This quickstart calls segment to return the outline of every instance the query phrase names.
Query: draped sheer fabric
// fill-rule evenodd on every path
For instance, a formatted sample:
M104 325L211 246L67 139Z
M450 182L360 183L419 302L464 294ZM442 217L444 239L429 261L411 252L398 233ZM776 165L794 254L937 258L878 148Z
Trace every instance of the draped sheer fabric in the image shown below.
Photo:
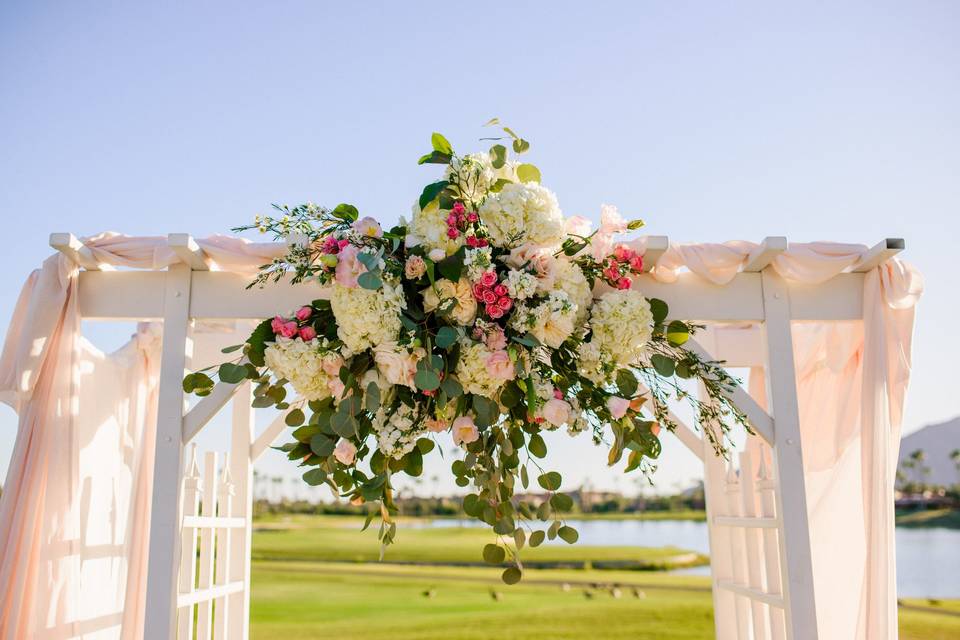
M114 355L99 354L82 340L77 305L77 269L64 256L54 255L29 277L18 300L0 360L0 398L19 413L18 432L0 508L0 637L79 638L138 638L142 633L147 558L159 339L156 327L142 326L133 341ZM796 324L794 338L820 633L823 638L896 638L896 616L892 492L904 398L909 378L914 307L923 287L918 272L894 258L865 276L863 323ZM671 246L652 271L653 278L669 284L685 268L718 285L731 281L758 245L736 241L720 244L679 244ZM820 283L852 266L867 249L859 245L813 243L792 245L771 264L783 278L808 283ZM131 237L105 233L83 242L101 264L159 270L179 260L163 237ZM198 242L218 269L249 274L286 250L283 245L216 236Z

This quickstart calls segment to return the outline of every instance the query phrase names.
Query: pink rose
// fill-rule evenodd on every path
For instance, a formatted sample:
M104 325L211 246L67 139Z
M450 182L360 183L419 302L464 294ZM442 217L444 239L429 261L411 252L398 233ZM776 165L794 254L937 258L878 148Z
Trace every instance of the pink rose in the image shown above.
M278 315L271 321L271 327L272 331L276 334L280 334L286 321L285 319Z
M632 284L631 280L626 277L622 277L616 282L617 289L623 290L630 289Z
M380 224L373 217L365 217L354 222L352 227L356 232L362 236L377 238L383 237L383 231Z
M497 305L504 311L508 311L512 306L512 300L508 297L502 297L497 301Z
M636 256L636 253L626 245L621 244L616 246L614 250L614 255L617 260L621 262L625 262L629 263L632 258Z
M483 273L480 280L481 284L487 287L493 287L497 282L497 276L495 271L490 270Z
M498 319L502 317L505 313L503 309L495 304L486 304L485 310L488 316L493 319Z
M498 296L507 296L508 290L506 286L502 284L497 284L493 289L494 293Z
M496 302L498 298L496 294L491 290L486 290L483 295L483 300L487 305L492 304Z
M305 326L300 328L299 333L301 339L305 341L309 341L316 338L317 334L313 327L309 326Z
M474 223L478 221L478 214L475 212L470 212L467 216L467 220L472 223ZM486 246L484 241L484 245L480 245L482 246Z
M447 231L447 236L452 239L456 239L459 235L459 231L455 228L453 227L449 227Z
M498 326L494 325L495 328L486 333L484 342L488 349L495 350L502 350L506 348L507 342L503 329Z
M353 443L345 439L340 439L334 450L333 454L340 463L348 466L354 464L357 448Z
M313 311L310 306L304 306L297 310L295 315L298 320L304 321L311 317Z
M462 416L454 420L452 427L453 440L456 445L470 444L479 438L479 432L472 417L468 416Z
M617 396L611 396L606 400L607 407L614 419L618 420L625 415L630 405L630 401L624 398Z
M358 276L367 270L366 268L357 258L359 251L356 246L348 244L341 249L339 256L339 260L335 270L335 281L342 286L349 288L355 288L358 286L357 281Z
M420 279L426 273L426 264L422 257L416 255L412 255L407 260L405 264L405 275L407 279L414 280Z
M515 368L506 350L498 350L490 354L485 361L486 368L488 373L492 378L500 380L512 380L515 376Z
M328 381L327 385L333 397L338 400L341 399L345 390L345 386L341 380L337 377Z
M548 401L544 406L542 410L542 415L544 419L554 426L560 426L568 420L571 408L568 402L560 399L554 398Z
M635 255L629 262L631 270L638 272L642 272L644 263L643 262L643 257L640 255Z
M465 213L465 206L460 202L455 202L452 208L453 215L461 215Z
M344 366L345 362L342 356L338 355L328 355L323 359L322 366L323 370L328 376L337 377L339 376L340 369Z
M292 321L288 321L283 323L280 330L280 335L287 338L293 338L297 336L299 331L299 328L296 322Z

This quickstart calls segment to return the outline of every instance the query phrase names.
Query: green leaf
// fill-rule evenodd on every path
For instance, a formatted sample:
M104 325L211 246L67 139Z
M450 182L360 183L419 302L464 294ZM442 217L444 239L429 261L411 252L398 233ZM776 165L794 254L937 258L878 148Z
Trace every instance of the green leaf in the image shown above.
M418 161L418 165L427 164L449 164L452 158L453 157L449 154L442 153L434 150L420 157Z
M331 417L331 426L335 433L340 436L346 438L354 438L357 434L357 422L354 416L350 413L346 411L338 411Z
M515 527L514 519L509 516L504 516L497 521L493 528L494 532L501 535L511 534Z
M573 544L577 542L579 536L577 530L569 526L561 526L557 532L557 536L569 544Z
M417 477L421 475L423 471L423 458L420 450L416 448L403 456L404 470L407 474L413 477Z
M419 205L422 210L424 208L429 204L450 184L446 179L426 185L423 190L419 200Z
M514 566L512 566L504 570L501 577L504 583L508 585L513 585L519 582L522 578L522 573L520 569Z
M416 446L419 451L423 454L427 454L435 448L435 444L434 441L428 438L421 438L416 441Z
M247 370L245 366L232 363L222 363L219 368L219 377L222 382L233 384L236 384L243 381L247 376Z
M521 469L521 475L520 473L521 481L522 485L524 489L527 489L529 485L529 478L527 469L525 465Z
M690 363L685 360L677 362L675 374L682 379L687 379L691 378L693 374L690 367Z
M492 159L492 164L493 168L498 169L502 168L506 164L507 151L505 146L498 144L491 147L490 152Z
M338 218L351 222L357 220L359 216L359 213L357 208L351 204L341 203L334 208L331 213Z
M625 398L629 398L633 397L637 390L638 384L636 377L629 369L621 369L617 372L616 379L616 383L621 395Z
M515 139L513 142L513 149L516 153L521 154L527 151L530 146L529 142L523 139Z
M532 348L540 345L539 341L536 337L529 333L528 333L521 337L519 336L514 336L510 339L521 344Z
M483 549L483 557L484 561L490 564L500 564L505 560L506 554L505 550L501 546L494 544L486 544Z
M539 433L536 433L531 435L528 447L530 453L538 458L544 458L547 454L547 448L544 440Z
M540 530L536 530L531 533L529 540L529 547L536 547L543 543L545 536L544 531Z
M573 499L568 495L560 493L555 493L550 500L551 504L555 510L565 512L570 511L573 507Z
M238 345L233 345L225 347L221 350L222 353L227 354L234 352L242 348L244 344L236 344Z
M440 379L436 372L425 368L417 371L414 378L414 382L417 387L418 388L425 391L433 391L440 387Z
M540 475L538 478L538 482L542 488L551 491L555 491L559 489L562 482L562 477L560 473L555 471L551 471Z
M334 440L322 434L316 434L309 441L311 451L318 456L324 458L332 454L335 448L336 444Z
M442 276L453 282L457 282L460 278L462 274L464 266L465 248L461 247L458 251L438 262L437 267Z
M463 500L463 509L466 514L476 518L482 513L483 507L483 503L479 500L479 496L476 494L467 494Z
M380 406L381 400L380 390L376 383L377 382L370 382L367 387L364 397L365 410L371 413L375 413Z
M689 328L683 321L675 320L669 323L667 330L667 338L669 342L675 346L679 346L685 343L689 338Z
M496 421L499 416L499 409L496 402L482 396L474 395L472 404L476 417L476 424L480 427L486 427L491 425Z
M327 480L327 473L318 467L314 467L303 474L302 478L309 486L318 486Z
M463 389L459 381L454 376L447 376L442 381L440 387L446 394L450 398L454 398L463 394Z
M298 408L292 410L285 415L285 423L289 426L294 427L302 425L305 420L304 412Z
M318 433L320 433L320 428L317 426L308 424L297 429L292 432L292 436L298 441L304 443L309 443L311 438Z
M254 366L261 367L265 365L264 354L267 341L274 341L274 333L272 329L272 319L267 319L258 324L246 342L249 346L247 353L247 357Z
M523 398L523 393L514 381L510 381L501 390L499 399L502 404L508 408L511 408L517 405Z
M436 346L442 349L445 349L455 343L459 336L458 332L453 328L448 326L444 326L439 329L436 335L435 342Z
M664 377L672 377L675 371L675 362L671 357L660 354L654 354L651 358L651 363L658 374Z
M437 132L433 132L431 138L431 143L434 151L447 155L451 155L453 151L450 143L443 135Z
M667 317L669 310L667 303L660 299L654 298L650 298L648 301L650 306L651 312L655 323L662 323Z
M517 166L516 171L518 179L522 182L535 182L539 183L541 180L541 174L538 168L534 165L525 163Z
M357 282L360 287L370 290L377 290L381 288L383 284L379 269L374 271L368 271L361 274L357 277Z

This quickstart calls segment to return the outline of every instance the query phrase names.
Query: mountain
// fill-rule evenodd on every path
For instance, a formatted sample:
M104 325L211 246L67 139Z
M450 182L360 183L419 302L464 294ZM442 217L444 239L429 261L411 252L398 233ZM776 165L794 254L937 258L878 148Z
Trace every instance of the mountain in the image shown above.
M930 468L930 474L926 477L925 482L933 484L948 486L960 483L960 472L950 457L951 452L960 448L960 416L946 422L926 426L902 438L900 444L899 467L912 480L919 480L919 473L904 468L902 463L914 451L920 449L924 451L925 457L924 464Z

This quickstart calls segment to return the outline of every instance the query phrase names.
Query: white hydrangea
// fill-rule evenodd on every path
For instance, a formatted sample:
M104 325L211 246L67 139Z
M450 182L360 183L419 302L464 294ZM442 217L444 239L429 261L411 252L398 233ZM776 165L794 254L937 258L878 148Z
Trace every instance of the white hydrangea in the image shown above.
M559 245L564 238L564 220L556 196L548 189L535 182L522 183L513 183L505 185L499 193L491 194L480 207L479 212L481 220L486 226L493 245L504 248L512 248L525 243L545 247L553 247Z
M510 322L511 327L518 332L529 332L543 344L554 349L560 347L573 333L576 328L575 320L577 307L563 291L555 291L550 293L546 300L534 306L518 305Z
M587 429L589 425L585 416L576 397L572 397L567 399L571 406L570 419L567 424L567 433L571 436L575 436L581 433Z
M491 264L491 249L489 246L472 249L469 248L465 250L464 261L464 265L466 269L468 278L472 282L478 281L484 272L490 268Z
M456 370L456 374L463 388L465 393L472 393L489 398L493 397L505 381L491 376L488 370L486 362L491 353L482 343L465 340L461 342L461 351Z
M512 269L508 271L505 285L507 286L510 297L517 301L524 300L531 297L536 293L538 286L538 280L535 275L523 270L518 270Z
M412 207L413 214L409 229L412 235L407 237L407 246L413 246L417 244L422 244L429 249L441 249L448 255L455 253L464 243L465 234L460 234L457 239L450 239L447 234L448 226L446 221L450 211L441 209L436 199L422 210L416 201Z
M274 343L268 345L264 353L265 363L277 378L284 378L288 380L299 395L308 400L320 400L332 396L329 383L336 378L336 374L331 375L328 371L338 372L343 360L340 355L326 349L326 339L322 342L317 339L306 341L276 336Z
M444 176L459 193L462 199L476 203L480 203L497 180L497 170L493 169L492 159L488 153L482 152L460 157L456 156L452 158Z
M589 283L578 265L570 260L558 260L557 268L555 273L554 288L564 292L577 307L575 321L578 326L583 324L589 313L592 302L592 290Z
M383 342L396 340L401 329L400 312L406 305L401 284L385 279L381 288L377 290L371 290L360 287L350 288L335 284L330 299L332 310L337 322L338 337L344 344L344 356L348 357Z
M613 370L634 364L638 361L646 344L651 339L654 321L648 301L638 290L628 289L607 292L595 302L591 310L592 342L583 345L580 351L581 365L584 375L592 380L607 380Z
M383 404L373 416L372 423L373 430L376 434L378 448L385 457L399 459L414 449L416 442L427 430L423 425L416 425L416 416L413 409L402 402L395 410L385 411Z

